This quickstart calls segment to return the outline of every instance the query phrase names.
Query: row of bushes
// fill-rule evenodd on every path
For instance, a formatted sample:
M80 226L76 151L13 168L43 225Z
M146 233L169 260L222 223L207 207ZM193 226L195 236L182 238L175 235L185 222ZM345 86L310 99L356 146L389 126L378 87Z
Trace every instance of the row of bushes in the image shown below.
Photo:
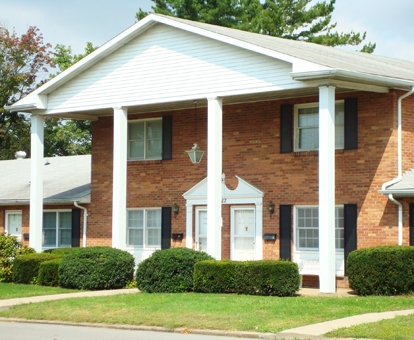
M48 253L38 253L19 256L13 261L14 266L12 278L14 283L27 284L35 282L47 286L60 286L66 288L93 290L124 288L128 282L133 281L134 267L134 259L132 255L127 252L117 249L109 247L90 247L86 248L67 248L68 250L57 249Z
M187 292L191 291L207 293L235 293L253 295L288 296L294 295L299 287L300 278L297 264L287 261L280 260L276 261L269 260L240 262L234 261L216 261L208 254L185 248L176 248L156 252L149 258L140 263L136 276L137 285L138 289L148 292Z

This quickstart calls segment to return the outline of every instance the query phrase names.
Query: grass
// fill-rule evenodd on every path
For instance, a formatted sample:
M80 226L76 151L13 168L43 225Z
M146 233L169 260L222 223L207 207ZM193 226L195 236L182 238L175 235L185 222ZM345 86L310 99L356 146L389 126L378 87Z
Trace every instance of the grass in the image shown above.
M189 328L252 331L277 333L282 330L344 317L366 313L408 309L414 308L414 301L413 296L392 297L348 297L344 298L324 297L296 297L286 298L234 295L200 294L189 293L179 294L156 294L139 293L107 297L85 298L71 299L16 306L0 313L0 317L12 317L42 320L59 320L77 322L161 326L169 328L185 327Z
M408 316L398 316L393 319L384 320L374 323L364 324L347 328L342 328L328 333L324 336L333 337L341 337L364 338L391 340L413 340L414 322L414 315L410 315Z
M8 299L26 297L39 296L44 295L61 294L66 293L75 292L76 290L65 289L57 287L51 287L32 285L28 285L8 283L0 283L0 300L4 299Z

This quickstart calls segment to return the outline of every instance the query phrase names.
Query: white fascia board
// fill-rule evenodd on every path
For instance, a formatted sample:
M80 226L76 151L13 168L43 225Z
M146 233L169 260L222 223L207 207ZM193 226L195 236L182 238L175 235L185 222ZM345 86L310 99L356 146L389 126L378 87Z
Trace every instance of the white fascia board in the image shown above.
M152 19L158 22L202 36L226 43L235 46L261 54L281 60L292 64L297 63L304 63L304 60L262 47L246 42L217 33L209 31L205 29L200 28L185 24L185 23L172 20L164 16L154 16ZM318 64L308 63L311 64L316 65ZM150 15L145 18L151 17Z
M392 78L370 74L349 71L338 69L329 69L327 70L314 71L306 72L291 72L292 79L299 81L308 81L329 79L336 80L343 80L361 82L366 82L371 84L375 84L381 86L389 86L387 87L406 89L404 90L410 89L414 86L414 82L410 81Z
M395 197L414 197L414 189L409 189L405 190L381 190L378 192L384 195L387 196L391 194Z

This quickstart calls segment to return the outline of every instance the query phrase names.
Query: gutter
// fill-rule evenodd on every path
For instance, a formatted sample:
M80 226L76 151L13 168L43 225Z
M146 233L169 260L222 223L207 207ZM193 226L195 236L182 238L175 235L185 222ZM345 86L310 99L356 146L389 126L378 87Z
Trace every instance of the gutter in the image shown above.
M74 201L74 206L83 210L84 211L83 226L83 246L85 249L86 245L86 241L87 225L87 221L88 213L86 208L77 204L79 203L76 201Z
M388 182L383 184L380 193L384 193L387 191L387 187L401 181L402 177L402 100L414 93L414 87L412 87L411 90L398 98L397 115L397 122L398 126L397 133L397 177ZM393 193L388 193L388 199L392 202L398 206L398 245L402 245L403 219L403 209L402 204L393 197Z

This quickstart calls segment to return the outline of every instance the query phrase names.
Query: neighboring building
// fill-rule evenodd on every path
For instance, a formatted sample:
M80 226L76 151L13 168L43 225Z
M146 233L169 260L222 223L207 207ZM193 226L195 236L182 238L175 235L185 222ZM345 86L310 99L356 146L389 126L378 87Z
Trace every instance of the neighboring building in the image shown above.
M43 226L40 232L42 236L41 250L62 247L80 246L82 242L81 236L85 214L81 212L80 208L90 204L91 162L91 155L78 156L58 157L44 159L43 204ZM30 192L30 175L31 159L16 159L0 161L0 232L4 231L15 236L25 244L29 244L29 214Z
M206 251L216 258L230 258L235 260L288 258L299 263L303 274L320 275L320 292L331 293L343 283L346 256L352 249L387 244L410 244L410 208L414 202L411 193L400 198L402 215L398 219L398 208L394 201L401 189L394 184L414 165L414 95L410 97L414 84L414 63L307 43L276 38L159 15L149 15L8 109L32 114L32 188L30 245L41 250L42 203L37 197L42 197L43 145L43 115L93 120L91 203L88 208L87 246L108 245L130 251L139 261L162 247L187 247ZM186 152L196 142L206 152L200 164L192 164ZM172 212L176 204L179 213Z

